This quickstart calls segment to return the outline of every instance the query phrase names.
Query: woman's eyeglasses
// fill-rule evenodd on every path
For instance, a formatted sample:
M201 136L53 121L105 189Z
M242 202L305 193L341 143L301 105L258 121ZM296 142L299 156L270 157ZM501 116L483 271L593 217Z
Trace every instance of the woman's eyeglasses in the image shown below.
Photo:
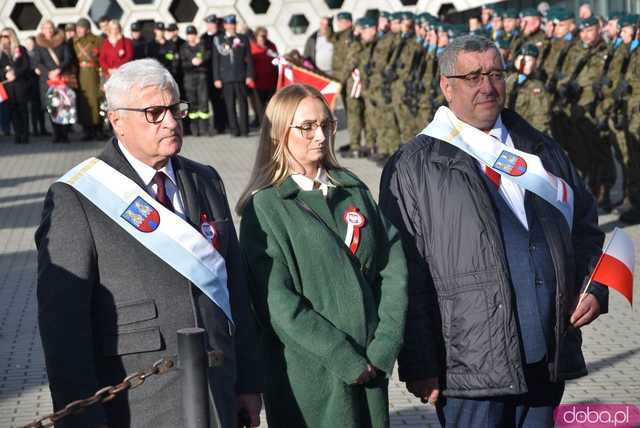
M161 123L164 119L167 111L170 111L174 118L179 119L183 119L187 116L189 108L189 103L185 101L180 101L180 102L167 106L151 106L144 108L116 108L114 111L122 110L127 111L131 111L144 112L146 121L153 124Z
M290 125L290 128L294 128L299 130L302 137L306 139L313 139L315 136L317 128L321 127L322 131L325 136L335 136L337 129L337 120L328 119L319 123L316 121L303 122L301 125Z

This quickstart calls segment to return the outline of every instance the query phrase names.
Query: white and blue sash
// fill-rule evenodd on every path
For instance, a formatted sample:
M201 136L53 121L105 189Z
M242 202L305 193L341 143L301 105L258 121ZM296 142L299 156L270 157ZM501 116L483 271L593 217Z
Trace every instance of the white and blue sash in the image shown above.
M433 120L421 133L453 145L494 170L502 176L544 199L560 211L571 230L573 221L574 199L573 191L566 181L546 171L539 157L504 145L485 133L459 120L449 108L443 106L438 109Z
M196 286L219 307L232 323L225 261L209 241L184 220L158 202L133 181L102 161L96 158L90 158L79 164L57 180L73 187L141 244Z

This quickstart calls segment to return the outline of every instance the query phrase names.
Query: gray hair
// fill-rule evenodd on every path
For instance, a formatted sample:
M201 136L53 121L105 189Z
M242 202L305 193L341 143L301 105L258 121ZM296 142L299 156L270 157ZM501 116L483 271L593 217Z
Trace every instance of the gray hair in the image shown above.
M131 91L134 87L141 89L152 86L156 86L162 89L168 89L179 97L179 91L177 83L167 69L154 59L141 59L126 63L119 67L110 77L104 85L105 94L109 111L128 106L129 99Z
M502 63L504 68L504 61L495 43L489 39L485 37L477 35L464 35L453 39L438 56L438 65L440 69L441 75L445 76L456 75L456 64L458 55L461 51L468 52L484 52L490 49L495 49L500 57Z

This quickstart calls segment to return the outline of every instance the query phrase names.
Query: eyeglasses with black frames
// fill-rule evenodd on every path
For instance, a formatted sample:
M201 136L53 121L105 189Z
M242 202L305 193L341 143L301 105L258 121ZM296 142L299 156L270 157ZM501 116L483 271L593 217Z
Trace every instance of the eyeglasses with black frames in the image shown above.
M167 111L171 111L171 113L175 119L183 119L187 116L189 109L189 102L185 101L180 101L180 102L167 106L151 106L144 108L117 108L113 110L116 111L120 110L129 111L144 112L146 121L153 124L157 124L163 121L166 115Z
M290 128L294 128L299 130L302 137L306 139L313 139L315 136L317 128L321 127L322 131L325 136L335 136L337 129L337 121L332 119L328 119L319 123L316 121L305 121L299 125L290 125Z
M490 82L494 84L503 82L505 78L505 70L499 69L495 70L491 70L486 72L482 72L479 70L475 71L462 75L450 75L445 77L453 79L460 79L464 81L470 87L475 87L479 86L484 78L488 78Z

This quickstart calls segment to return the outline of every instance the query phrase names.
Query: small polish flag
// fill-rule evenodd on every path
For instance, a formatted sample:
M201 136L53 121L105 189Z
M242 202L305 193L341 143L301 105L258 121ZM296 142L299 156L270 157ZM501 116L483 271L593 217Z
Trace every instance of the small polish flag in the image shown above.
M3 84L1 82L0 85L0 103L1 103L8 100L8 94Z
M630 236L621 229L615 228L613 235L598 262L592 274L591 280L616 290L623 294L632 305L633 302L633 276L635 264L635 248L634 243Z

